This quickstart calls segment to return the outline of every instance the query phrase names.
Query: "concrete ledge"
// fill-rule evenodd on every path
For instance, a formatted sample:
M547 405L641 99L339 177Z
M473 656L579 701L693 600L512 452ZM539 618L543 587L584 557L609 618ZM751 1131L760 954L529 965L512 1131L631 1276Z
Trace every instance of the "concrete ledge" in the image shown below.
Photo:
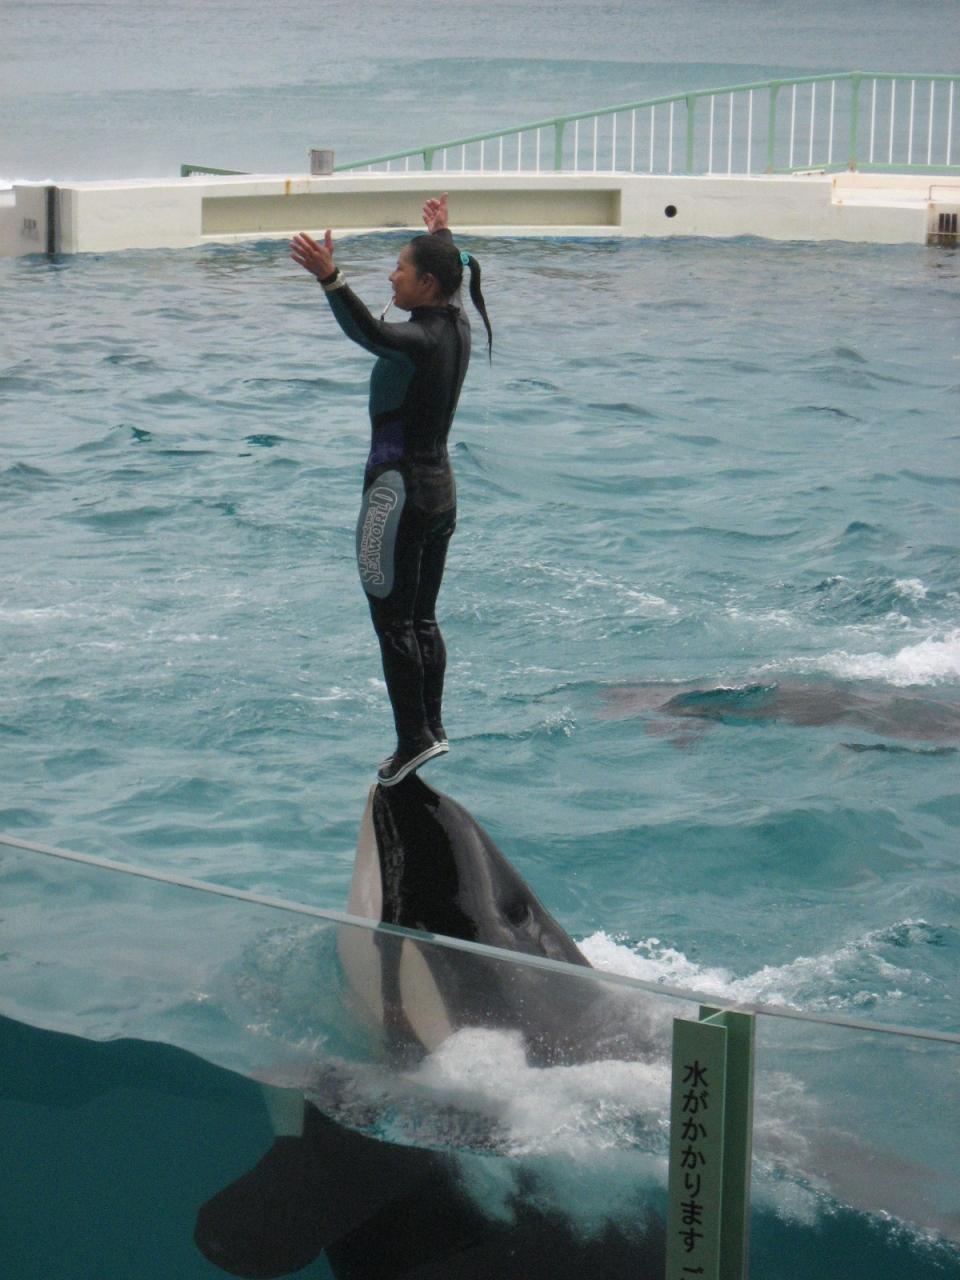
M423 191L379 190L341 190L327 186L321 190L304 193L257 195L205 195L202 200L202 230L205 237L223 234L290 234L305 227L349 226L355 229L416 226L420 221ZM597 226L620 228L620 191L616 188L600 189L573 189L564 192L562 201L558 201L556 191L547 189L462 189L457 196L458 223L501 228L522 225L550 228Z
M719 176L553 173L414 173L407 174L347 173L325 177L265 175L201 176L179 179L75 183L60 187L51 203L44 185L23 183L0 195L0 256L43 252L49 244L46 209L57 209L57 250L66 253L148 248L181 248L211 243L288 237L293 231L321 232L328 225L339 235L419 228L422 200L441 189L449 190L455 227L464 234L563 237L754 236L776 240L926 243L933 209L960 205L960 177L949 175L824 174Z

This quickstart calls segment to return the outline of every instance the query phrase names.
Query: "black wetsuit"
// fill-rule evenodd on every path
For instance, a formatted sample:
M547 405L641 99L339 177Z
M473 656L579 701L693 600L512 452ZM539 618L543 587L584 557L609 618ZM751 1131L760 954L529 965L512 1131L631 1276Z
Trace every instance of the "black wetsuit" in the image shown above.
M401 747L411 748L445 736L440 711L447 652L435 616L435 605L442 578L448 542L456 524L456 491L446 443L470 356L470 326L459 308L447 305L414 309L406 323L389 323L376 319L346 285L327 289L327 298L344 334L378 357L372 373L370 389L371 445L364 476L363 499L357 530L357 562L381 649L383 668Z

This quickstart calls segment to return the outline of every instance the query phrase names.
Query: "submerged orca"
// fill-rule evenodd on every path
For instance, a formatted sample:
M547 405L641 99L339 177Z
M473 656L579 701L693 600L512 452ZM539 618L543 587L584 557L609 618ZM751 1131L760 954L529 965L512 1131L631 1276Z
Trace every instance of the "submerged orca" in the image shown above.
M614 1280L652 1280L664 1271L663 1223L645 1205L637 1204L635 1230L608 1221L602 1233L585 1239L568 1219L517 1192L506 1218L489 1219L462 1187L460 1166L452 1153L391 1144L346 1127L307 1103L299 1132L279 1137L257 1166L208 1201L198 1213L194 1239L206 1257L231 1274L252 1278L285 1276L305 1266L323 1251L337 1280L570 1280L602 1276ZM393 788L372 787L360 829L349 907L351 914L391 924L590 967L586 959L468 811L413 776ZM395 1061L431 1051L461 1026L504 1028L523 1033L530 1065L553 1065L599 1056L590 980L437 946L400 934L344 926L337 946L345 978L359 1008L382 1028L387 1056Z
M640 682L617 685L604 690L605 717L613 719L650 715L649 732L665 732L682 740L676 721L692 722L704 729L710 724L743 725L776 722L802 727L844 726L900 741L960 741L960 706L955 697L935 696L927 691L874 689L864 683L780 680L772 682L722 686L699 683L672 684ZM914 748L919 754L952 754L952 747ZM843 743L853 750L883 750L883 744Z

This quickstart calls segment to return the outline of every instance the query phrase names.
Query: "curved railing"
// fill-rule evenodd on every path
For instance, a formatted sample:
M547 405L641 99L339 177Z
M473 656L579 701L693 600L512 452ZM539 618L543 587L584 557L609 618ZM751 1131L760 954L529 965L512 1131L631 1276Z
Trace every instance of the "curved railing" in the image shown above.
M775 80L687 92L551 119L337 166L337 170L527 172L628 172L710 174L792 173L809 169L855 169L960 170L954 142L959 76L911 75L853 72Z
M541 173L758 174L848 169L941 172L960 172L959 75L917 75L860 71L772 80L674 94L535 122L337 165L336 172L418 172ZM220 173L226 171L185 165L181 173Z

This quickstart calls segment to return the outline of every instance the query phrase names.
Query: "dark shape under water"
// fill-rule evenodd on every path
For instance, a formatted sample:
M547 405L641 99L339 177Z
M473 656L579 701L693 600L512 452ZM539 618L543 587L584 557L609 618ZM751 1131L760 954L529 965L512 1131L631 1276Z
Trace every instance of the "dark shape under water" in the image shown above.
M0 1017L0 1204L0 1249L5 1275L30 1280L87 1280L88 1276L165 1280L209 1280L211 1269L189 1243L189 1227L197 1202L231 1170L256 1157L268 1129L256 1083L170 1045L123 1039L103 1043L43 1030ZM460 1197L450 1166L440 1155L407 1167L384 1158L384 1144L348 1145L355 1136L312 1116L304 1127L314 1133L314 1155L339 1150L341 1159L324 1163L349 1181L357 1203L376 1211L332 1246L329 1255L339 1280L450 1280L510 1276L514 1249L542 1260L546 1275L589 1280L630 1273L606 1268L626 1242L611 1232L584 1254L565 1221L549 1213L518 1221L515 1228L489 1222ZM764 1280L953 1280L960 1276L960 1227L954 1215L948 1240L906 1230L892 1218L845 1207L842 1195L811 1223L755 1206L751 1230L751 1277ZM331 1222L314 1200L330 1183L321 1163L281 1142L270 1183L250 1192L249 1214L224 1261L235 1260L245 1245L251 1263L275 1242L280 1254L259 1257L267 1276L283 1261L304 1266L291 1245L305 1229L297 1214L304 1208ZM354 1155L366 1163L368 1150L376 1154L365 1168L382 1170L393 1202L381 1201L379 1187L362 1184L363 1169L349 1173ZM914 1172L887 1151L878 1166L886 1178L900 1182ZM201 1213L200 1224L212 1234L231 1225L227 1217L217 1218L217 1198ZM256 1234L257 1221L276 1222L274 1238ZM856 1186L863 1187L863 1168L848 1166ZM345 1189L333 1186L331 1208L346 1198Z
M659 1280L664 1266L663 1227L657 1221L632 1237L612 1222L600 1238L582 1239L563 1215L546 1212L529 1203L514 1204L515 1218L508 1223L487 1218L462 1188L455 1159L442 1153L384 1143L342 1127L308 1105L301 1137L280 1137L256 1167L205 1204L198 1215L195 1238L202 1252L226 1272L254 1280L284 1276L309 1265L323 1250L337 1280L557 1280L578 1280L598 1276L611 1280Z
M960 704L955 697L832 681L815 682L781 681L765 683L750 683L728 687L691 683L682 685L659 683L627 683L605 689L605 713L610 719L651 714L653 728L666 731L671 721L681 720L732 725L777 722L804 727L848 725L882 737L911 740L960 740Z

